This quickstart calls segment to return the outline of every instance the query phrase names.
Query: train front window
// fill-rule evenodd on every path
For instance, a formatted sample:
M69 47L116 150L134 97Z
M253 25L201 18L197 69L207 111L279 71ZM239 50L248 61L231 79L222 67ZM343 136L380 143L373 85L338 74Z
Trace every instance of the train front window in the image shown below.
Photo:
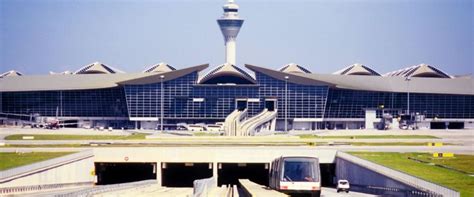
M284 171L282 179L282 181L297 182L314 182L319 181L319 177L317 172L317 164L315 161L308 159L300 159L296 160L285 160L284 165Z

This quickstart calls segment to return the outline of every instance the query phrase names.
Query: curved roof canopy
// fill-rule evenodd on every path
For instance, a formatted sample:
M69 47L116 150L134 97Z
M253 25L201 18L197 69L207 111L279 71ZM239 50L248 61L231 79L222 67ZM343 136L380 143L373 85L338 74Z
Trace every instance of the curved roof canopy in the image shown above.
M135 85L155 83L165 82L171 80L187 75L194 72L198 72L208 67L207 63L202 65L195 66L168 72L158 73L129 73L107 74L97 74L59 75L28 75L20 77L10 77L0 78L0 92L13 92L36 91L80 90L93 89L112 88L124 85Z
M199 82L201 84L254 84L256 83L252 76L247 73L241 69L231 64L227 63L225 63L212 70L202 78Z
M394 71L384 74L384 76L391 76L410 77L417 77L438 78L452 78L451 76L441 70L429 65L425 64L420 64L418 65L417 65L402 69Z
M175 68L166 63L162 62L158 64L156 64L150 67L143 71L145 73L149 73L156 72L160 73L161 72L167 72L176 70Z
M103 64L99 62L96 62L85 66L73 73L76 74L109 74L124 73L124 72L110 66Z
M290 63L286 65L279 69L279 71L283 72L292 73L312 73L309 70L304 67L301 66L294 63Z
M474 95L474 80L471 78L427 78L419 77L406 80L402 77L388 77L359 75L345 75L323 74L288 73L278 71L266 68L245 64L246 67L255 72L259 72L267 75L275 79L297 84L317 86L327 86L337 88L354 90L371 91L396 92L426 93L433 94L453 94Z
M356 63L342 69L333 73L333 74L342 75L365 75L376 76L380 76L380 74L372 69L364 65Z
M11 71L8 71L0 75L0 78L4 77L17 76L22 76L23 74L19 72L14 70L9 70Z

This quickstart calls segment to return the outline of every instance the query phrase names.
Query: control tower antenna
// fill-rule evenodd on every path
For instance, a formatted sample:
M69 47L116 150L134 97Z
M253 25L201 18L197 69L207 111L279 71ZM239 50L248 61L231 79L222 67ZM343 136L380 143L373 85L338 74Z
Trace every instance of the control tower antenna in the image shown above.
M217 21L219 25L224 38L226 49L226 63L234 65L236 64L236 38L242 25L243 25L244 20L238 17L238 12L239 6L232 0L228 0L226 4L223 7L224 12L223 16L219 19Z

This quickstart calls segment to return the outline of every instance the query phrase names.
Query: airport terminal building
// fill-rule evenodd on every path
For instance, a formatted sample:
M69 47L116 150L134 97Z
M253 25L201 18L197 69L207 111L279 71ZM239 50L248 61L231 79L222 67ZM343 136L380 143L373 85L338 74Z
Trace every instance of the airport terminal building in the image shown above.
M266 130L277 130L358 129L376 127L385 113L395 118L403 114L414 114L420 127L445 129L474 128L474 81L471 76L458 77L452 76L433 66L421 64L381 75L369 67L359 64L351 65L332 74L315 74L305 67L291 63L277 70L255 65L245 64L246 71L235 65L235 39L244 21L237 16L238 6L230 0L224 7L224 16L217 20L226 42L226 63L204 72L209 65L206 64L177 69L165 63L157 64L139 73L124 73L110 66L98 62L87 65L74 72L56 73L48 75L23 75L15 70L0 75L0 118L4 123L19 120L29 120L33 117L55 117L80 127L87 126L98 126L122 128L158 129L163 125L164 129L176 129L178 125L203 123L212 124L223 122L226 130L248 130L252 134L257 131Z
M424 116L431 128L459 128L472 127L474 119L474 100L473 79L469 77L454 78L429 65L418 65L382 76L373 70L363 65L353 65L333 74L314 74L304 67L294 64L289 64L278 70L252 65L244 65L254 73L254 76L231 64L223 64L205 74L200 73L209 65L200 65L182 69L176 69L164 63L153 66L142 73L119 73L116 69L100 63L93 63L72 74L5 76L0 78L1 117L12 119L26 119L32 115L64 119L75 122L79 125L99 125L115 127L135 127L147 129L159 128L162 116L165 129L174 129L178 123L194 124L223 122L236 109L247 110L244 119L260 114L266 109L277 112L270 119L274 120L273 130L283 130L287 119L287 129L304 130L327 129L346 129L373 128L382 114L382 110L395 116L405 113L409 106L410 113L417 113Z

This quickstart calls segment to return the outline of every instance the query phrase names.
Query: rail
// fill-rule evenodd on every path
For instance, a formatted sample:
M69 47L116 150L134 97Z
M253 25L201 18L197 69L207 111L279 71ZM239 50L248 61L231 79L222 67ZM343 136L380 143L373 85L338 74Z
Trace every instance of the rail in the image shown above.
M68 183L54 184L34 185L22 186L12 187L0 188L0 196L5 195L11 195L20 193L31 192L36 192L46 190L57 189L75 187L92 186L95 184L92 182L79 182L77 183Z
M245 197L246 196L254 197L257 196L264 196L281 197L285 197L289 195L287 195L282 193L274 190L268 189L265 186L257 184L247 179L239 179L239 182L243 191Z
M443 196L456 197L460 196L460 193L456 191L446 187L430 182L408 174L386 167L357 157L343 152L337 152L336 157L346 160L373 171L408 185L416 188L422 191L426 191L426 192L435 194Z
M93 150L86 150L80 152L67 155L60 157L47 160L15 168L7 170L0 171L0 184L16 179L17 177L21 177L25 176L29 174L33 174L44 170L54 168L77 161L93 157Z
M140 187L144 187L153 184L157 184L157 180L143 180L145 181L141 181L126 183L116 184L110 185L106 185L96 186L92 188L89 188L74 192L64 194L56 195L56 197L85 197L92 196L96 194L108 192L112 192L133 188Z

